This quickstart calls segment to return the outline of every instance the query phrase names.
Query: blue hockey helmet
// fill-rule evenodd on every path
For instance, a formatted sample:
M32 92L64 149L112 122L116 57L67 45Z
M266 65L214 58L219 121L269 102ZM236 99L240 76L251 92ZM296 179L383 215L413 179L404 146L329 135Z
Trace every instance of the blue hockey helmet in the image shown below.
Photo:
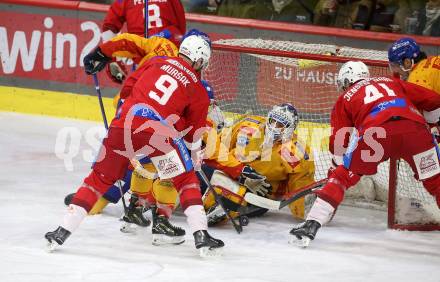
M421 52L419 46L414 39L406 37L398 40L394 42L391 46L388 51L388 58L390 63L394 63L400 65L402 65L405 58L413 59L417 58Z

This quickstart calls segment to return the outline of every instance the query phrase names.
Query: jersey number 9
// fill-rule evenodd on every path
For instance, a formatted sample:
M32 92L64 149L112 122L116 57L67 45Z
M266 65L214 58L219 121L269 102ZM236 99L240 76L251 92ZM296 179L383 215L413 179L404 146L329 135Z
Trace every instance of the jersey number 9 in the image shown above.
M160 91L160 93L158 93L152 90L149 93L149 97L156 101L161 105L165 105L171 97L174 92L178 87L178 84L176 80L172 77L167 74L164 74L159 77L155 84L156 89Z

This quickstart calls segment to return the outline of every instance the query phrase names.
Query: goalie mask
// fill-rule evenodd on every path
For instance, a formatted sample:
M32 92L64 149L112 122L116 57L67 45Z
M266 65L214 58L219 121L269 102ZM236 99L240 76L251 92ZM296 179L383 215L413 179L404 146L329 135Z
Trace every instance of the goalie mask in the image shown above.
M268 114L266 123L265 128L265 139L273 141L284 141L289 140L292 136L298 124L298 116L297 111L293 105L287 103L283 104L274 106L272 110Z
M358 81L370 78L370 76L368 68L363 62L359 61L349 61L342 65L339 71L337 79L338 91L345 91L352 85Z

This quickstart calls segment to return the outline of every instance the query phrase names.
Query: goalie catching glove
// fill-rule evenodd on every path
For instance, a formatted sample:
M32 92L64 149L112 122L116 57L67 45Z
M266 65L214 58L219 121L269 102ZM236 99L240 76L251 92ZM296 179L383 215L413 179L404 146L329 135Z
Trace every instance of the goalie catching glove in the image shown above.
M265 196L271 193L271 189L272 189L271 185L266 181L266 177L262 175L257 172L251 167L247 165L245 166L244 166L240 175L238 179L238 182L243 185L247 188L253 193L261 196Z
M83 60L85 70L86 74L91 75L96 73L102 70L110 60L110 58L109 58L103 54L100 48L98 47L93 51L85 56Z

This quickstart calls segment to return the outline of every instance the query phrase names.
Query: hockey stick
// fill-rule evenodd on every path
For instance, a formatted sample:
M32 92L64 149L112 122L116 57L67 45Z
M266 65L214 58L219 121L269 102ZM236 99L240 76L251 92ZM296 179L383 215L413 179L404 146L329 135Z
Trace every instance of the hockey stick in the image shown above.
M104 125L107 131L109 129L107 120L104 106L103 102L102 95L100 87L98 78L96 72L94 75L93 73L93 78L95 86L95 89L98 95L98 98ZM119 190L121 195L121 199L123 204L124 212L127 212L128 209L125 200L124 195L122 191L122 186L120 180L117 180L117 186Z
M215 202L219 204L225 213L227 217L231 222L233 224L234 228L239 235L243 230L242 226L241 225L236 223L229 213L225 208L222 200L219 196L203 171L204 170L201 170L197 172L199 175L205 183L210 191L212 192L214 196Z
M273 200L260 196L253 193L246 193L244 198L247 202L257 206L271 210L279 210L293 202L297 200L322 188L326 184L328 179L327 178L320 180L309 185L305 186L298 190L293 192L287 199L279 201Z
M95 86L95 89L98 95L98 98L101 112L105 128L108 130L108 124L106 116L105 109L103 103L102 95L99 83L96 72L94 75L93 73L93 78Z
M144 0L144 38L148 38L148 23L149 17L148 4L148 0Z

